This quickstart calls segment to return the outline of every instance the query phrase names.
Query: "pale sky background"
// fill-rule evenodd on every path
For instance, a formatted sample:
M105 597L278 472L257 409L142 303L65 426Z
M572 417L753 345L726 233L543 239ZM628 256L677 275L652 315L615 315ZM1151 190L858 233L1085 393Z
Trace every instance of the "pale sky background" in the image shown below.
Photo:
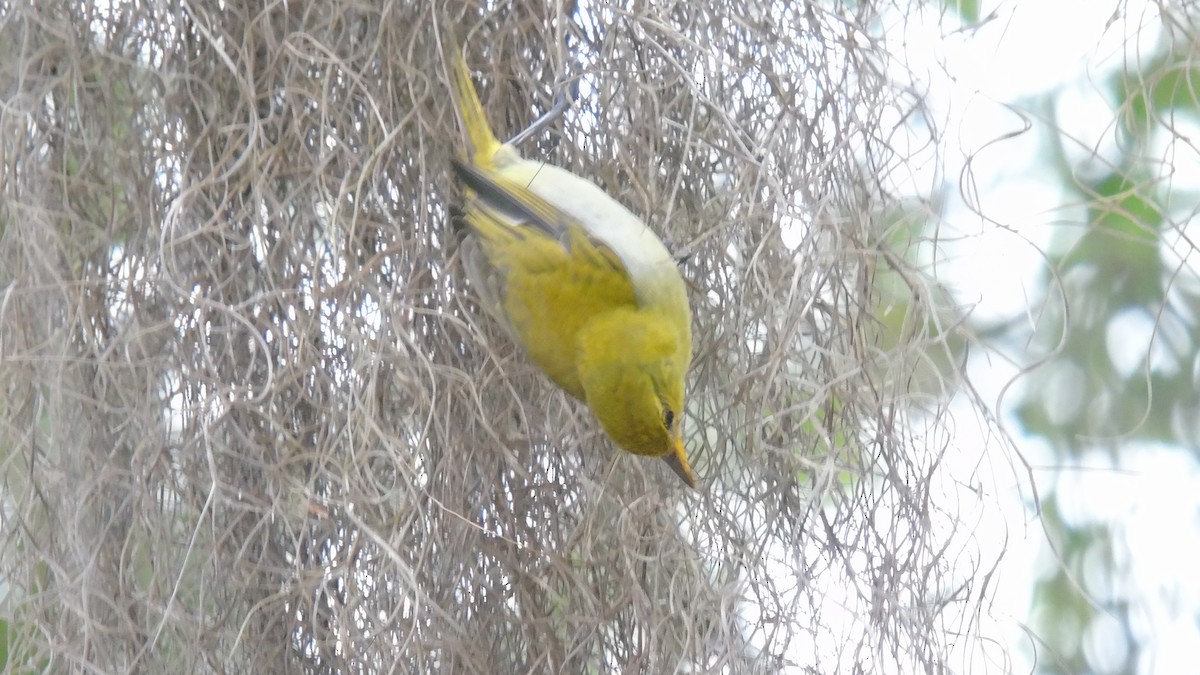
M935 126L942 144L925 148L928 130L913 130L909 147L926 149L889 176L897 193L928 201L937 191L944 200L938 246L924 255L977 326L1019 318L1031 332L1037 318L1029 305L1040 293L1046 251L1062 250L1087 222L1086 208L1063 190L1061 170L1048 156L1053 138L1065 128L1064 158L1080 178L1096 175L1117 158L1116 105L1107 81L1118 72L1135 72L1160 48L1160 21L1152 4L1139 0L1121 4L1091 0L1017 0L984 4L982 25L967 30L934 2L924 13L895 12L880 30L892 51L905 56L893 63L895 81L915 80L926 88L930 124ZM1013 438L1021 457L1013 457L965 399L952 405L955 439L933 493L961 518L947 536L962 548L960 576L975 574L1002 555L979 629L997 644L964 643L954 662L961 672L1034 672L1037 663L1050 661L1029 636L1034 585L1058 566L1038 518L1028 462L1039 497L1055 494L1064 521L1075 528L1102 523L1111 529L1117 562L1129 575L1115 584L1095 577L1103 567L1084 561L1081 573L1091 589L1109 588L1130 601L1133 637L1146 649L1136 667L1139 674L1194 672L1200 639L1200 470L1191 453L1142 443L1122 443L1117 466L1101 450L1067 466L1041 439L1023 435L1012 410L1026 392L1019 367L1035 360L1017 345L994 345L992 350L974 349L968 367L970 379ZM1163 339L1163 324L1143 314L1124 311L1113 320L1106 333L1113 363L1126 374L1140 368L1192 368L1200 382L1200 364L1168 364L1154 343ZM1097 673L1121 669L1130 649L1120 620L1100 614L1083 636L1085 652ZM855 578L810 579L828 591L821 618L834 634L872 630L854 621L866 609L854 597ZM1167 148L1173 137L1164 133L1156 155L1175 166L1170 186L1177 193L1200 189L1200 152ZM825 668L839 662L840 644L788 644L787 657L798 672L818 658ZM1087 405L1088 392L1055 390L1040 395L1065 408ZM743 606L741 614L754 645L764 644L756 607ZM1176 117L1178 131L1200 139L1200 124ZM1180 241L1169 261L1186 260L1192 243ZM767 552L780 557L779 574L789 575L785 549ZM963 201L964 190L978 201L973 206ZM1182 204L1180 221L1196 205ZM1049 94L1053 108L1041 105Z
M1090 0L1021 0L984 4L982 12L996 14L978 29L954 32L956 18L933 7L924 15L900 16L886 34L894 49L903 43L909 69L928 85L928 100L944 143L937 149L948 188L942 234L953 240L938 251L940 278L951 286L959 303L974 306L972 320L984 323L1027 315L1028 301L1038 287L1043 260L1039 250L1059 246L1070 231L1061 224L1084 222L1082 207L1067 205L1060 174L1047 160L1047 111L1036 107L1036 98L1053 93L1059 122L1077 143L1066 152L1076 171L1084 173L1114 155L1115 103L1103 82L1127 66L1132 72L1157 48L1161 24L1151 3L1128 2L1114 22L1115 3ZM1200 471L1191 454L1141 443L1122 446L1117 467L1099 452L1079 466L1065 466L1040 440L1023 436L1010 407L1023 396L1020 378L999 403L1000 417L1034 471L1040 494L1056 491L1065 520L1072 525L1107 523L1113 527L1113 547L1129 568L1129 586L1118 591L1132 599L1134 638L1148 648L1137 668L1140 673L1194 673L1200 640ZM1027 486L1001 466L995 480L1002 510L986 519L998 537L1008 536L989 619L1010 639L1011 673L1032 672L1033 652L1021 624L1029 618L1034 581L1056 565L1038 525ZM1130 372L1145 365L1155 326L1150 317L1122 315L1109 326L1107 336L1114 363ZM1098 672L1121 667L1127 647L1119 621L1101 619L1085 635L1084 646ZM995 405L1002 390L1019 374L1014 364L977 349L969 373L986 401ZM1200 190L1200 164L1197 152L1171 152L1164 133L1161 157L1173 161L1173 190ZM968 159L982 211L1005 228L986 223L964 203L957 184ZM989 441L968 423L956 424L959 448L983 447ZM927 196L932 175L918 175L910 186L900 186L915 196ZM1185 135L1200 139L1200 123L1181 119ZM1033 129L1007 139L1026 124L1014 108L1029 116ZM1200 364L1162 364L1155 357L1150 366L1200 368ZM966 405L956 408L956 421L972 415ZM1029 361L1021 353L1006 352L1012 360ZM1086 396L1085 392L1057 392L1069 398Z

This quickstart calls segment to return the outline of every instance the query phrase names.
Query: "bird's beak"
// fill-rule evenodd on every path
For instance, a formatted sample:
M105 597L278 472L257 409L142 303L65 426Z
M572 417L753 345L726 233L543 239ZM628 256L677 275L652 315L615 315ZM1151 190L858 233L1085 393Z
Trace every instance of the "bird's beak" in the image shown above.
M690 467L684 447L681 439L673 439L672 443L673 447L671 452L662 458L674 472L692 489L696 489L698 484L695 475Z

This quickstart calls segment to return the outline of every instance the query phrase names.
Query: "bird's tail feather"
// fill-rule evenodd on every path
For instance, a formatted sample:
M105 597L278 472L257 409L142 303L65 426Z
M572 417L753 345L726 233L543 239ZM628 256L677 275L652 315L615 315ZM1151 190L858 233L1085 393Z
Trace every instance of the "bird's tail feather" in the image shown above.
M468 161L474 164L490 168L494 155L501 146L490 127L472 81L469 69L459 48L454 45L451 57L451 71L454 96L458 110L466 135Z

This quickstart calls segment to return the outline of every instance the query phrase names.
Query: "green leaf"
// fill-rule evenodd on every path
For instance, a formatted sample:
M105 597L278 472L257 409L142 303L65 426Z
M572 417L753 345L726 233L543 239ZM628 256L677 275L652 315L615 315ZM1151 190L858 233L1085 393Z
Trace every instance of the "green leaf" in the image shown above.
M971 24L978 22L980 11L980 2L977 0L945 0L945 6L947 10L955 12L961 17L964 23Z
M1125 131L1134 138L1144 140L1157 128L1162 127L1173 112L1183 111L1200 112L1200 68L1190 54L1169 54L1152 61L1139 73L1120 72L1114 76L1113 85L1117 100L1121 102L1120 119Z
M1089 266L1095 268L1094 283L1099 285L1091 295L1103 298L1111 311L1133 304L1156 306L1161 299L1163 291L1162 278L1163 266L1160 247L1160 231L1164 221L1163 208L1159 203L1153 180L1137 181L1124 173L1114 172L1084 189L1088 205L1088 225L1085 232L1060 262L1060 269L1066 271L1078 266Z

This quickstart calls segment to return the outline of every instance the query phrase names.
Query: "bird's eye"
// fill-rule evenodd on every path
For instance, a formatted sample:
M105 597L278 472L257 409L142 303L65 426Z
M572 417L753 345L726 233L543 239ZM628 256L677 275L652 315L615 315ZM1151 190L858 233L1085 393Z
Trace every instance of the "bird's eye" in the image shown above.
M674 415L673 411L669 409L664 409L664 423L668 431L671 431L674 420Z

